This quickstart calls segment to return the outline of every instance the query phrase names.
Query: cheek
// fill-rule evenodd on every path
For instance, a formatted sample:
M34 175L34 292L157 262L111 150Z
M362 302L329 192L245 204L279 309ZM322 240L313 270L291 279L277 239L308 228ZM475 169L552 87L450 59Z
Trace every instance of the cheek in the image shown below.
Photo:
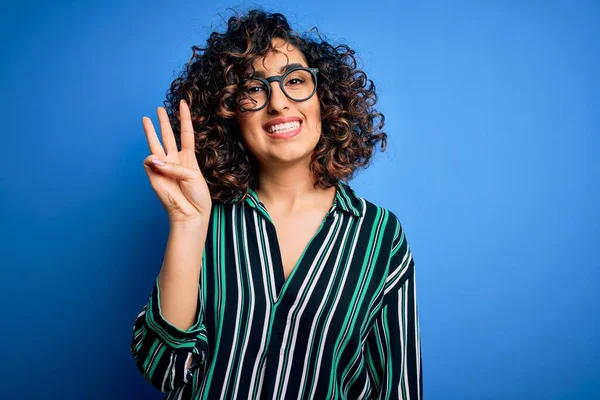
M238 126L239 124L240 133L242 138L246 144L251 143L253 139L262 128L259 120L254 116L243 116L239 119Z
M321 110L320 102L317 100L313 106L311 108L311 114L312 124L318 133L321 134L322 129Z

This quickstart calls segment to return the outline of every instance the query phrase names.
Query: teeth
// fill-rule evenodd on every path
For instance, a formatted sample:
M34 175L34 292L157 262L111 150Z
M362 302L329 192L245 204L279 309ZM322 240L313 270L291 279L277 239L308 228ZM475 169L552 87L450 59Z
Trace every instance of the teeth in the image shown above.
M291 131L299 128L301 122L297 121L292 121L294 122L289 122L282 124L273 125L267 128L267 131L271 133L282 133Z

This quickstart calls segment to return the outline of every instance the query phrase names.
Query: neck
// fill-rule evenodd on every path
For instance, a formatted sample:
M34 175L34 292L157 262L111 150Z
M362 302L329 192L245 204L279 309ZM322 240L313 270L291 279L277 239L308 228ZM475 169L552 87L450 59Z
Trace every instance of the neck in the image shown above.
M325 189L314 187L315 179L308 167L308 163L300 164L271 166L267 168L261 168L258 185L256 192L262 202L266 205L270 212L281 212L288 213L312 207L316 207L323 208L323 204L332 204L335 193L335 187Z

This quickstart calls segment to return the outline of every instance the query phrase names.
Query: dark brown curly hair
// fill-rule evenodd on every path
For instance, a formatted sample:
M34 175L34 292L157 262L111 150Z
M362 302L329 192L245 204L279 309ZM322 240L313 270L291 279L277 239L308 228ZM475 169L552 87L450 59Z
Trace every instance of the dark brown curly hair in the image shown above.
M226 33L212 32L205 47L192 46L193 54L178 77L172 82L164 103L172 125L178 147L181 149L178 113L180 100L185 99L190 107L194 129L197 160L214 200L227 203L241 201L246 198L249 188L256 188L258 183L256 162L242 141L238 123L238 100L241 86L253 71L253 62L273 51L273 38L282 39L298 48L304 55L309 66L319 68L317 92L321 109L322 129L320 139L312 154L310 169L316 180L315 187L329 188L339 180L348 181L358 169L369 165L375 147L379 141L384 152L388 135L381 131L385 117L374 109L377 98L374 84L357 65L353 50L344 44L333 46L322 39L316 27L303 36L291 28L285 16L279 13L270 13L255 8L242 16L236 15L229 18ZM312 39L309 35L315 31L318 39Z

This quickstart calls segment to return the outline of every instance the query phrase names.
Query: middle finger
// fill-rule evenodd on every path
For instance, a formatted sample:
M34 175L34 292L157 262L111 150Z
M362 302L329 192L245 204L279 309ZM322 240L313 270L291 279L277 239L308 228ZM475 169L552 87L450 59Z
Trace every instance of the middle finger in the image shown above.
M174 155L178 152L176 143L170 122L166 110L162 107L158 107L157 110L161 131L163 145L165 149L167 156Z
M180 112L181 134L182 150L185 149L194 152L194 131L189 108L186 102L182 99L180 102Z

